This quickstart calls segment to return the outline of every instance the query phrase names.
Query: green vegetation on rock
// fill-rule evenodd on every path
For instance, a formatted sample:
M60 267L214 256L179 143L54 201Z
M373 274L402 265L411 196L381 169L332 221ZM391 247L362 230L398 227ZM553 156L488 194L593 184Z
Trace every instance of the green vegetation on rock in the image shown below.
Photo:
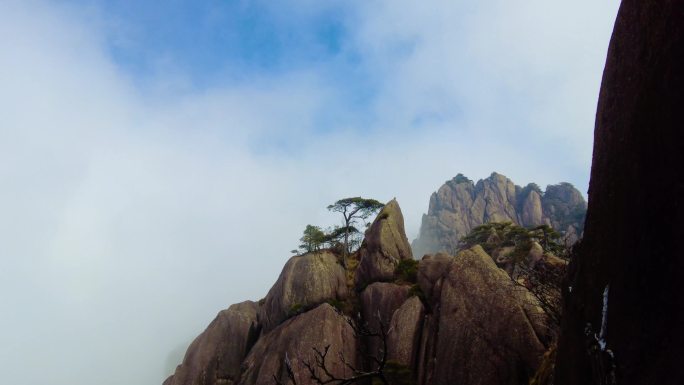
M396 276L397 274L397 279L404 282L415 283L417 279L417 275L418 261L413 259L403 259L398 262L395 271Z

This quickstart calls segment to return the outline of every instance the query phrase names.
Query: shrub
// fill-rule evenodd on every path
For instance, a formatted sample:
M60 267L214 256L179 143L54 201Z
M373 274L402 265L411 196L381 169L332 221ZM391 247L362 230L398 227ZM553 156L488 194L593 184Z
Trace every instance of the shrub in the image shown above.
M395 269L395 273L398 277L399 280L407 282L414 283L417 281L417 275L418 261L413 259L403 259L405 260L400 260Z
M327 303L335 308L340 311L343 311L344 305L343 301L341 301L337 299L330 299L325 302Z
M418 284L413 284L415 285L412 285L408 293L409 297L416 296L424 302L426 301L426 296Z
M303 312L303 305L299 303L292 304L288 312L288 316L291 317L299 314Z
M397 385L415 385L412 372L410 368L402 364L395 361L390 360L386 362L384 370L384 374L390 384ZM373 378L372 385L380 385L384 382L377 378Z

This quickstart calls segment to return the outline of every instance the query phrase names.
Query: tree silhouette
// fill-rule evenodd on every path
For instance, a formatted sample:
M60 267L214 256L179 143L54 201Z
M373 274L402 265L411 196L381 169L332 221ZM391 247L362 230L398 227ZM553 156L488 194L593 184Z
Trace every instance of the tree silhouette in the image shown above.
M374 199L370 199L359 197L352 197L339 200L327 207L328 210L341 213L344 221L344 234L343 243L344 247L343 258L343 266L348 268L347 257L351 253L349 240L350 230L358 219L365 220L384 207L384 204Z

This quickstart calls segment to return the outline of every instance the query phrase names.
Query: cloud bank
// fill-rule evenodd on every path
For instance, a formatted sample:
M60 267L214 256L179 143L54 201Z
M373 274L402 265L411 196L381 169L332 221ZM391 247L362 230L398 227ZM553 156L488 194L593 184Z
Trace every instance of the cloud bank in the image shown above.
M496 170L521 183L534 181L542 185L567 180L586 191L589 172L594 113L605 53L618 2L557 4L542 1L430 2L387 1L322 4L307 0L293 0L284 5L254 2L260 11L285 18L284 27L332 13L342 32L330 38L336 46L324 56L300 59L276 69L240 68L238 81L229 69L198 85L184 68L161 64L143 75L131 71L112 51L112 31L128 31L131 25L111 25L99 4L11 1L0 3L0 213L0 305L4 310L0 323L0 366L9 384L160 384L191 339L205 327L216 313L234 302L263 297L276 278L306 224L335 225L336 218L324 208L340 197L360 195L386 200L397 197L404 211L409 238L415 238L431 192L459 171L476 180Z

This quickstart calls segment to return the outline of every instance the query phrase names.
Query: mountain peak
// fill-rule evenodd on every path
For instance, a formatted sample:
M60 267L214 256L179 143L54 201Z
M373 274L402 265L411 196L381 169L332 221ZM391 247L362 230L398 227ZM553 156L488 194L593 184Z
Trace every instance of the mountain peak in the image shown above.
M444 251L452 253L458 248L459 240L475 227L490 222L511 222L527 227L537 226L545 224L554 228L566 237L571 243L577 240L583 231L584 216L586 212L586 203L580 192L569 183L565 182L548 186L544 193L537 184L531 183L523 188L515 184L503 174L492 172L490 176L475 183L460 173L442 186L431 197L428 213L424 215L419 236L412 244L415 255L420 256L429 253Z

